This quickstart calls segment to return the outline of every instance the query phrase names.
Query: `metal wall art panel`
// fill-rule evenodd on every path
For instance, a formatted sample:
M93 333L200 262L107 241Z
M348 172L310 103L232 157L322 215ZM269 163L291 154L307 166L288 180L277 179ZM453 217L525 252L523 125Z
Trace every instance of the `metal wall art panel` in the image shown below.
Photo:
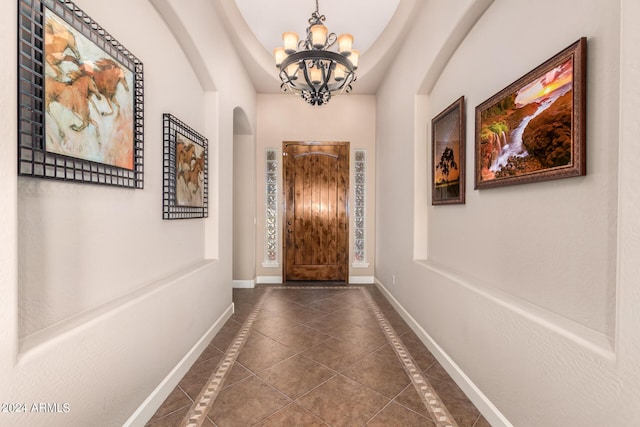
M69 0L19 0L18 25L18 175L35 177L143 189L143 162L144 104L143 64L137 58L97 23Z
M163 117L163 138L164 142L163 161L163 219L178 219L203 218L208 216L208 140L171 114L165 113Z

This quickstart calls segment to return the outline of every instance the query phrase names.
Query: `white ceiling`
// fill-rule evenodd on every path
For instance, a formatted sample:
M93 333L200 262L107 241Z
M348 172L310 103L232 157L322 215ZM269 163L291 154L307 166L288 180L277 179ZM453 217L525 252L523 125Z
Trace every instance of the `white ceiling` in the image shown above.
M337 35L348 32L354 36L354 48L360 50L361 54L371 47L390 21L398 6L400 0L388 0L376 2L369 0L319 0L319 12L326 17L325 24L329 30ZM272 0L268 1L244 0L235 0L237 6L248 25L264 48L269 52L282 45L281 34L285 31L294 31L303 39L311 15L315 10L315 0Z
M337 34L350 33L354 36L354 48L360 50L361 54L358 71L358 79L353 88L353 94L375 94L413 21L424 0L385 0L377 2L370 0L319 0L319 13L326 16L325 24L330 31ZM233 43L241 58L258 93L280 93L280 83L273 59L273 50L282 45L281 34L286 31L296 31L302 38L305 33L309 18L316 8L315 0L213 0Z

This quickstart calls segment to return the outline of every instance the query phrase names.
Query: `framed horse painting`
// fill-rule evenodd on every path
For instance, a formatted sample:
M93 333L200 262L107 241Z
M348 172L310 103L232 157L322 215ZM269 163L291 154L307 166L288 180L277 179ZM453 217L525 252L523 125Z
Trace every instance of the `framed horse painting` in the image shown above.
M18 38L19 48L19 83L18 87L19 109L18 133L19 137L18 161L19 175L143 189L143 67L141 62L70 0L19 0Z
M163 219L178 219L201 218L208 216L208 143L207 139L171 114L165 113L163 117L163 138L164 142L163 159Z

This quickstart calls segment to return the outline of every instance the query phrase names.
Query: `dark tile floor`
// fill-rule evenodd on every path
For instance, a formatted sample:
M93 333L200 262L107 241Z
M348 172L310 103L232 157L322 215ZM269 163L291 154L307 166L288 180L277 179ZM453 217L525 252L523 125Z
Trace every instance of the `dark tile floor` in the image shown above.
M148 427L196 425L186 423L187 414L191 416L211 382L213 373L220 369L237 342L243 343L212 400L198 419L197 425L212 426L434 426L439 425L407 374L405 368L382 328L363 289L365 289L400 339L402 344L459 427L487 427L488 423L411 330L375 286L318 288L304 287L289 288L261 286L254 289L236 289L233 293L235 312L175 389L148 423ZM244 340L239 338L243 329L249 331Z

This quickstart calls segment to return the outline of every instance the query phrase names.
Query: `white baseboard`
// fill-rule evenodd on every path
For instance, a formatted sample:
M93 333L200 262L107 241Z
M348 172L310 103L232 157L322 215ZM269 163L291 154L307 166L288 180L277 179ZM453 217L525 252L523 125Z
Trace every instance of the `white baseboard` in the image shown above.
M246 288L248 289L255 288L255 280L233 280L232 288Z
M508 420L482 392L461 369L449 356L417 322L393 296L380 281L376 279L375 284L425 345L456 383L463 391L490 424L492 427L514 427Z
M349 284L374 284L376 279L372 276L349 276Z
M225 323L234 314L234 304L232 303L187 353L160 383L145 400L124 424L123 427L141 427L145 425L175 388L181 380Z
M256 281L257 284L282 284L282 276L257 276Z

